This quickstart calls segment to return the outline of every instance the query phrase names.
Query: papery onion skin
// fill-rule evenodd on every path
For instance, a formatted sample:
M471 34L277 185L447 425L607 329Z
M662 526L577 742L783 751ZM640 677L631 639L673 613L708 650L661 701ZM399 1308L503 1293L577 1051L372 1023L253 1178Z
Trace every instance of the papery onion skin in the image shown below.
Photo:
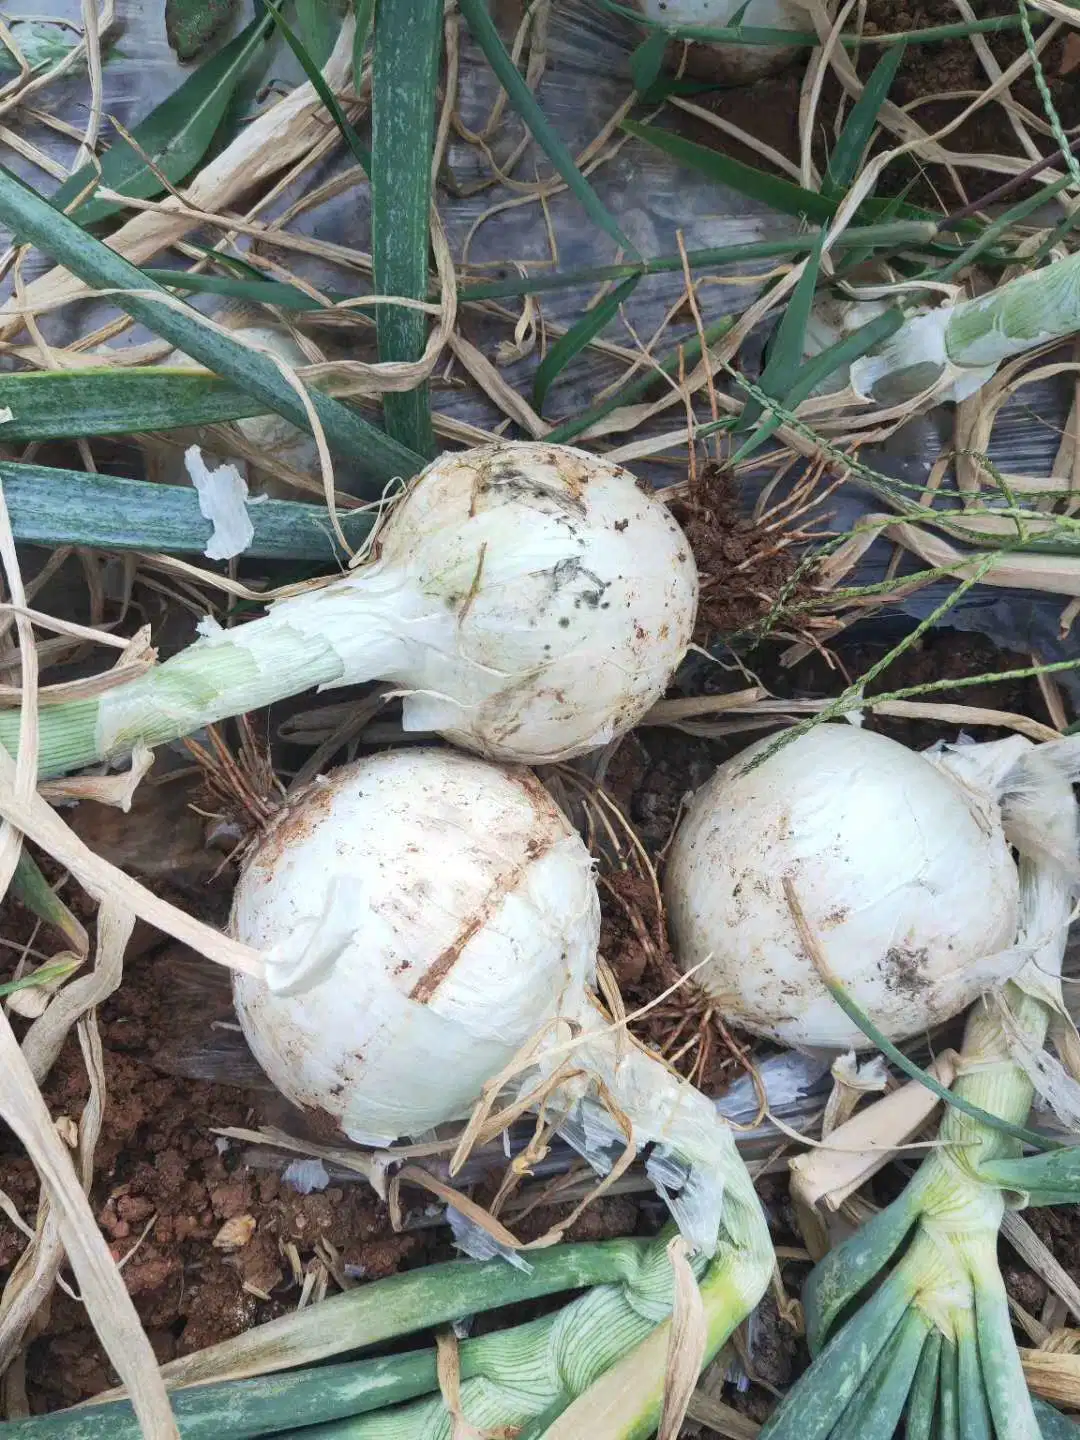
M233 901L232 932L248 944L278 953L278 969L294 966L297 993L281 994L245 974L234 977L234 1000L244 1034L268 1077L288 1098L356 1141L384 1144L466 1115L485 1084L556 1014L577 1015L594 968L600 912L588 849L537 779L527 771L503 769L454 752L424 748L383 753L343 768L313 786L288 807L246 863Z
M731 1021L788 1045L866 1049L870 1042L831 998L797 934L782 885L788 876L831 969L880 1030L894 1040L920 1033L956 1013L986 988L985 960L1012 947L1017 930L1018 877L993 796L964 788L925 757L885 737L847 724L821 724L747 771L748 761L777 738L772 736L725 763L696 796L672 846L664 885L679 964L698 979Z
M741 43L701 42L686 46L685 72L697 78L732 83L748 83L784 68L799 52L799 46L766 46ZM743 0L631 0L631 4L648 19L669 27L696 26L713 29L730 27L743 6ZM812 28L807 13L787 0L752 0L741 20L746 27L807 31ZM675 68L680 62L684 46L681 40L674 40L669 48L670 64Z
M388 675L408 689L403 713L406 730L430 730L493 759L538 763L564 758L603 744L632 727L662 694L690 642L697 606L697 570L688 541L667 508L621 467L575 447L526 442L497 444L442 456L421 472L380 533L380 567L409 577L422 613L398 634L408 653Z

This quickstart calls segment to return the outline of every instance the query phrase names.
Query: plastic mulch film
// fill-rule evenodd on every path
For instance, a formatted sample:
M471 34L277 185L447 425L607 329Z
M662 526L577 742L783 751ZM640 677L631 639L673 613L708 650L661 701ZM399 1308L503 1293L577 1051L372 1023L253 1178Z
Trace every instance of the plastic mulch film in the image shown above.
M641 32L586 0L559 0L537 13L520 55L544 113L589 174L590 182L631 246L645 257L784 238L798 223L683 167L618 128L632 92L628 61ZM493 75L463 26L459 26L459 131L451 130L439 178L437 203L461 280L574 271L627 259L560 183L510 107L489 127L500 92ZM562 370L543 403L543 419L551 422L582 411L647 347L664 354L696 331L692 315L672 312L684 291L683 275L675 270L641 279L603 334L609 353L594 348ZM544 338L548 344L602 292L596 282L467 308L458 328L512 392L530 398ZM178 64L165 39L162 7L120 0L97 0L101 17L116 13L104 46L103 133L108 138L113 115L129 131L191 70ZM982 584L951 612L949 624L982 632L999 645L1050 661L1067 658L1072 642L1060 623L1065 600ZM1048 474L1069 416L1072 376L1063 374L1017 393L999 412L986 448L1001 468ZM326 192L319 204L297 208L286 222L292 232L370 251L370 213L368 185L359 175L338 190L329 182L355 164L341 146L332 158L277 196L261 213L266 221L287 214L316 186ZM942 407L904 427L884 445L861 456L879 472L921 486L941 452L954 444L954 407ZM435 410L464 424L525 435L455 361L440 365L432 387ZM4 8L18 38L50 50L71 42L78 32L42 22L43 13L80 25L80 0L15 0ZM761 264L712 270L697 294L704 325L744 310L760 291ZM224 127L226 134L302 78L292 54L276 39L268 44L265 68L242 91ZM90 88L84 64L39 94L37 102L79 130L86 126ZM42 318L42 329L50 343L67 344L117 312L105 300L69 305ZM293 250L287 261L298 278L352 295L370 288L370 276ZM854 481L830 501L830 529L845 530L882 504ZM77 141L20 114L20 133L67 168L76 160ZM592 441L601 449L677 429L685 417L681 401L627 435L605 434ZM936 583L889 607L895 615L921 618L939 606L951 587ZM310 333L329 358L341 353L342 335L370 351L370 331L317 327ZM675 444L663 459L635 462L635 469L662 484L679 478L684 451ZM875 545L851 580L863 585L883 576L893 546ZM5 145L2 160L35 185L48 190L55 182ZM27 281L51 267L37 252L24 268ZM115 344L139 343L149 337L134 325ZM189 263L166 251L149 263L171 266ZM219 232L192 230L187 239L206 244ZM499 22L519 16L512 4L494 9ZM191 302L211 312L219 304L205 295ZM1067 671L1060 680L1080 694L1080 682ZM239 5L233 33L252 13ZM749 368L758 335L740 357ZM708 419L704 395L698 395L698 419ZM249 240L238 234L234 252L242 256ZM656 123L677 124L669 107ZM509 178L495 181L492 162Z

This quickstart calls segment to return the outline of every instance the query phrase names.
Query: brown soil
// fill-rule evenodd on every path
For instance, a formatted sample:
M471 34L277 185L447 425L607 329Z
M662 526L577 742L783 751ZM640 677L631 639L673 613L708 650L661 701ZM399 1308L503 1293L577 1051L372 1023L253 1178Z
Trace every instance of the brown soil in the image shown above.
M265 1098L228 1085L179 1079L160 1073L155 1064L157 1053L170 1054L177 1031L175 972L168 947L130 964L122 986L100 1014L108 1101L97 1156L93 1204L115 1257L129 1256L123 1276L161 1359L201 1348L295 1307L300 1288L288 1262L291 1245L303 1270L316 1263L315 1245L333 1245L345 1270L371 1280L390 1273L405 1261L422 1261L432 1233L394 1235L385 1208L367 1187L356 1185L301 1197L273 1174L244 1166L239 1145L214 1136L214 1127L257 1125L265 1118ZM28 1388L34 1409L76 1403L116 1381L79 1304L57 1289L42 1335L29 1349ZM69 1042L50 1076L44 1092L54 1115L78 1117L87 1092L78 1045ZM5 1132L0 1141L2 1185L32 1224L38 1187L31 1167ZM0 1219L0 1270L6 1274L26 1243L6 1219ZM224 1248L227 1221L246 1243L234 1250Z
M706 645L720 636L726 640L757 631L782 602L793 603L811 595L811 572L797 576L798 554L789 537L786 546L779 545L777 536L761 528L739 505L737 489L729 472L712 464L702 471L683 499L673 502L671 507L690 541L701 578L697 640Z
M905 108L925 97L969 91L958 100L933 100L917 106L913 116L931 134L952 120L987 83L987 77L969 39L909 45L889 96ZM752 85L719 90L698 98L698 102L796 162L799 154L798 105L803 65L799 63ZM961 194L947 172L938 166L925 171L920 162L902 160L889 167L879 184L881 194L903 194L910 204L955 210L994 188L1008 177L965 167L959 173L967 194ZM952 0L867 0L865 33L887 34L958 22L960 17ZM990 103L941 141L947 148L961 152L1030 157L1023 152L1003 107ZM1060 35L1042 54L1042 64L1054 105L1066 130L1080 122L1080 52L1075 41ZM745 163L770 168L760 155L706 126L687 121L687 133L700 142L724 150ZM843 92L830 75L823 86L819 116L828 119L815 138L815 161L822 169L827 161L826 136L832 141L831 121ZM1021 30L1013 29L985 36L991 52L1003 70L1025 51ZM1044 104L1031 70L1011 87L1014 98L1041 120L1045 120ZM979 18L1016 14L1015 0L985 0L974 8ZM857 65L864 80L883 53L880 46L867 45ZM1052 157L1058 149L1051 136L1036 135L1041 152ZM883 149L898 142L888 135L877 143ZM1013 199L1031 192L1018 188Z

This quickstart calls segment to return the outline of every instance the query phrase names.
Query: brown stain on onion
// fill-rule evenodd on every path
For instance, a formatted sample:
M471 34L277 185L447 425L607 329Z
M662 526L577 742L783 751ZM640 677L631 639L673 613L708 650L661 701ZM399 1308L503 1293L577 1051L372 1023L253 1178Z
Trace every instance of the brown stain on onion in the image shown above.
M330 812L338 787L323 780L315 780L288 801L271 823L264 835L254 858L258 865L273 871L287 850L312 836Z
M517 889L530 865L536 863L561 837L553 833L543 836L532 836L527 841L525 859L497 877L487 895L459 931L452 942L437 957L409 993L409 999L419 1004L428 1004L454 967L467 945L486 925L510 893Z

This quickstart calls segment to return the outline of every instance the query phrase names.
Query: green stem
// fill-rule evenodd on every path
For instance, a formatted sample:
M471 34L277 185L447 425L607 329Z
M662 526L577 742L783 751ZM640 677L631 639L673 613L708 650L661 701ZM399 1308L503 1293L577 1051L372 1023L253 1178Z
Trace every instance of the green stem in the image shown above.
M424 300L428 285L428 228L431 203L431 164L437 80L442 37L443 0L379 0L375 13L372 82L372 150L371 163L372 261L376 294ZM435 451L428 388L425 383L402 393L387 392L382 399L388 434L427 457ZM424 352L428 321L423 312L390 304L377 309L378 354L382 362L416 362Z
M361 683L374 678L391 678L404 662L399 623L412 602L422 610L424 598L408 590L400 575L391 576L367 565L329 585L288 598L257 620L205 636L167 661L95 698L42 707L39 722L39 774L55 775L128 754L140 744L152 748L229 717L263 707L320 685ZM18 748L19 712L0 712L0 742L14 755Z
M539 293L646 275L681 272L686 264L692 269L776 258L810 251L817 242L816 235L793 235L784 239L691 250L685 254L672 253L644 260L584 268L548 274L516 275L489 281L464 281L459 292L461 303ZM892 249L931 243L937 232L936 223L928 221L902 221L851 227L836 238L833 248L839 250L863 247ZM306 309L314 303L308 299ZM173 283L181 284L180 276Z
M550 1316L463 1342L459 1351L460 1374L468 1392L486 1387L535 1392L538 1402L551 1377L565 1370L573 1384L577 1370L602 1369L655 1324L655 1314L670 1309L671 1278L662 1243L644 1240L605 1246L563 1246L546 1253L543 1267L578 1285L596 1287ZM413 1434L403 1417L439 1412L441 1400L404 1407L404 1403L439 1389L435 1350L428 1348L399 1355L174 1390L172 1404L184 1440L242 1440L295 1428L302 1416L305 1435ZM117 1401L14 1423L3 1433L19 1440L137 1440L140 1432L129 1401ZM447 1309L436 1300L440 1289L451 1294L459 1276L478 1267L461 1262L416 1273L411 1279L434 1299L432 1322ZM386 1294L387 1281L376 1282L364 1292L373 1304ZM578 1252L569 1272L559 1259L565 1249ZM498 1260L492 1267L504 1277L521 1275ZM470 1303L467 1285L459 1291L462 1314ZM365 1422L354 1418L402 1406ZM568 1345L571 1353L557 1365Z
M577 1440L602 1436L604 1440L645 1440L656 1432L663 1404L671 1326L668 1321L658 1327L575 1399L544 1433L544 1440ZM775 1262L764 1219L747 1176L744 1187L741 1180L731 1206L725 1209L725 1222L731 1221L732 1231L698 1285L707 1322L703 1366L712 1360L738 1324L760 1299Z
M211 328L188 305L178 302L137 267L93 237L0 165L0 217L23 242L31 241L91 287L115 290L114 302L134 319L216 373L237 382L267 407L307 432L311 430L305 406L272 359ZM411 476L422 466L422 458L367 422L346 406L315 389L307 394L323 426L330 446L354 459L366 474L382 484L388 479ZM155 291L167 298L167 304L153 297Z
M325 1301L298 1316L293 1313L161 1367L168 1385L198 1385L223 1378L263 1375L318 1361L489 1310L574 1289L614 1283L635 1283L650 1265L654 1240L623 1239L612 1241L562 1245L530 1253L528 1269L511 1268L502 1258L488 1262L454 1261L398 1274Z
M522 1426L555 1406L564 1406L584 1391L626 1353L636 1348L670 1312L673 1298L673 1273L662 1242L656 1242L639 1274L630 1283L597 1287L556 1313L510 1331L493 1333L461 1348L462 1406L469 1423L482 1430ZM419 1436L438 1436L450 1420L441 1396L408 1405L319 1428L309 1440L414 1440Z

